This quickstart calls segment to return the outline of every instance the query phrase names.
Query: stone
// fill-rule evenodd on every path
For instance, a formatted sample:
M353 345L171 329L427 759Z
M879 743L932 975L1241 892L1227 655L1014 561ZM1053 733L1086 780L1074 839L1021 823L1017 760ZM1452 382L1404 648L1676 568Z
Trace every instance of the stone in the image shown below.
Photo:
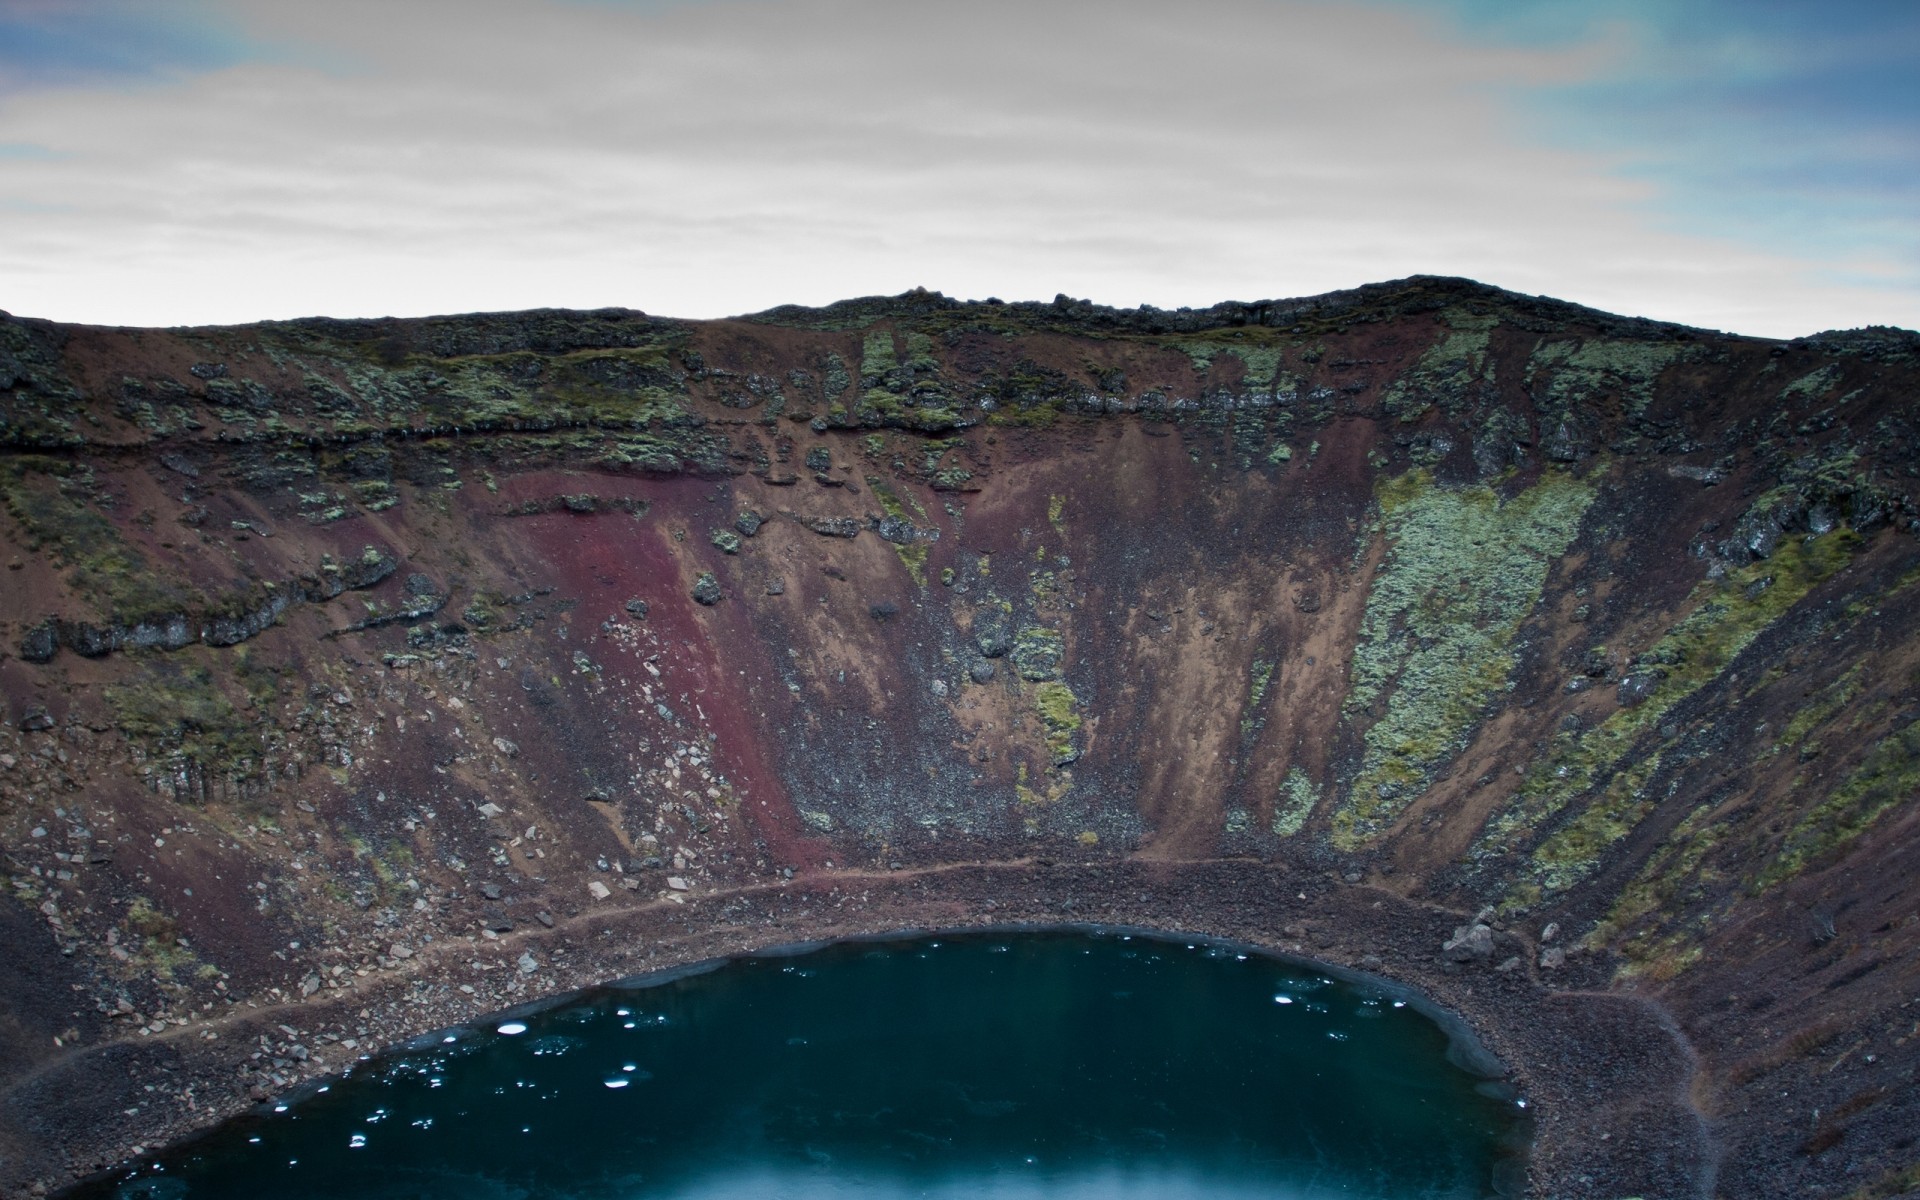
M1661 673L1654 671L1636 671L1622 679L1617 688L1617 700L1624 707L1632 707L1644 702L1652 695L1661 679Z
M742 543L740 535L733 531L721 529L713 529L710 534L710 541L712 545L723 553L729 555L737 555L741 549Z
M551 929L555 926L555 918L548 912L543 910L535 913L535 918L543 927Z
M1012 633L1005 625L982 616L975 619L974 628L974 641L981 655L988 660L1005 656L1012 650L1014 642Z
M630 598L625 603L624 608L627 613L638 619L646 619L650 606L646 600L638 598Z
M1563 948L1556 946L1551 946L1541 950L1539 957L1539 966L1546 970L1555 970L1561 968L1565 965L1567 956Z
M391 957L404 960L411 957L414 952L407 944L395 942L390 948L389 952Z
M710 607L719 604L724 596L716 577L710 572L701 572L692 589L692 598L699 604Z
M828 471L831 466L831 454L825 447L816 447L809 450L804 461L809 470L818 473Z
M744 537L755 537L766 520L757 512L750 510L744 510L737 515L733 527Z
M975 659L969 666L969 676L975 684L984 684L989 682L995 677L996 671L995 663L984 657Z
M407 594L418 597L424 597L438 595L439 590L435 582L428 576L422 573L410 573L405 580L404 587Z
M43 732L55 728L55 720L44 706L35 705L28 708L18 722L18 726L23 732Z
M41 665L51 661L56 652L58 644L55 624L50 621L44 621L26 630L21 641L19 655L25 661Z
M587 886L591 896L596 900L607 900L611 895L611 889L603 882L596 880L589 882Z
M685 878L678 876L669 876L666 881L668 887L675 891L687 891L691 890L691 885Z
M820 536L852 539L858 536L864 526L857 519L849 517L809 517L800 519L802 524L810 530Z
M1458 962L1484 961L1491 958L1494 950L1493 930L1486 924L1477 921L1473 924L1456 927L1452 936L1442 945L1442 952L1447 961Z
M1494 968L1496 972L1507 973L1518 969L1523 961L1517 956L1510 956Z
M534 974L538 968L538 964L529 951L523 953L516 962L521 973L527 975Z
M516 743L503 737L493 737L492 742L497 751L510 758L518 755L519 749Z
M1559 934L1560 928L1557 922L1550 922L1541 930L1540 939L1543 943L1552 942Z
M491 882L480 884L480 891L485 899L498 901L502 896L502 890L498 885Z
M779 579L771 579L766 584L765 588L766 594L774 596L783 595L785 590L783 581Z

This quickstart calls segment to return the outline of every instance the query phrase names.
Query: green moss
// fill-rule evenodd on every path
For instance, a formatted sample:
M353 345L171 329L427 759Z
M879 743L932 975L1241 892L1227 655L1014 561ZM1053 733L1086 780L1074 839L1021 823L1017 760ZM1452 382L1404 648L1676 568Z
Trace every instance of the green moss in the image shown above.
M236 710L205 667L184 665L172 660L148 659L124 682L106 687L105 694L109 707L117 716L121 733L155 757L183 759L205 769L226 773L245 768L260 754L260 740L253 721Z
M722 529L713 529L710 533L710 541L712 545L723 553L729 555L737 555L741 548L742 541L739 535L732 530Z
M1240 726L1243 739L1249 737L1260 728L1264 721L1257 711L1264 700L1271 682L1274 664L1265 660L1255 660L1251 668L1251 679L1248 699L1245 706Z
M1843 373L1837 364L1827 364L1791 382L1781 389L1779 400L1788 403L1813 401L1831 391L1840 381Z
M1920 792L1920 719L1887 735L1870 749L1858 767L1823 800L1803 814L1788 831L1774 860L1759 873L1754 891L1764 891L1839 853L1856 841L1879 820Z
M1294 767L1289 770L1282 783L1275 804L1271 827L1276 836L1289 837L1299 833L1320 801L1320 790L1302 769Z
M927 519L925 508L911 495L903 497L880 476L868 475L865 479L873 495L887 515L911 523L916 516L922 521ZM906 543L889 542L916 585L923 588L927 586L926 569L930 548L926 542L916 539Z
M131 623L180 614L192 607L197 597L190 589L165 577L121 537L113 522L90 502L92 475L87 469L59 460L17 455L0 467L0 500L23 531L28 549L47 551L68 572L67 581L76 594L112 622Z
M1063 537L1067 536L1067 530L1064 520L1065 496L1056 494L1050 496L1047 511L1049 523L1057 533Z
M1457 415L1469 406L1475 386L1492 385L1494 372L1489 353L1492 332L1499 326L1499 317L1450 307L1440 315L1447 329L1408 371L1397 377L1382 396L1383 407L1403 422L1414 422L1438 401L1449 415Z
M1019 631L1009 655L1019 676L1030 681L1045 681L1058 679L1064 651L1061 635L1057 631L1042 627L1029 626Z
M1077 756L1074 746L1074 735L1081 729L1082 721L1078 711L1078 700L1075 694L1066 684L1056 681L1041 682L1035 689L1033 702L1046 730L1046 745L1056 765L1073 761Z
M1535 394L1543 411L1566 414L1575 406L1616 394L1627 400L1631 414L1640 415L1651 402L1658 377L1669 366L1698 355L1697 344L1624 339L1596 338L1582 341L1554 341L1541 344L1528 362L1526 381Z
M1293 456L1293 451L1290 445L1283 443L1277 443L1268 454L1266 460L1269 465L1278 465L1290 461Z
M861 368L863 386L872 387L876 384L870 381L883 380L899 367L892 330L884 328L878 328L868 331L863 341Z
M1840 710L1857 698L1864 686L1864 664L1857 663L1836 681L1796 712L1769 753L1774 756L1786 750L1800 750L1803 757L1812 757L1819 752L1818 743L1807 744L1811 734L1831 721Z
M1503 501L1490 487L1441 488L1422 470L1384 482L1378 491L1382 525L1390 548L1372 584L1352 662L1351 713L1380 712L1365 734L1361 767L1346 801L1334 814L1334 841L1343 848L1356 848L1384 831L1431 780L1433 772L1462 752L1495 699L1508 687L1520 624L1538 603L1548 569L1572 541L1595 492L1591 484L1568 475L1549 474L1533 487Z
M1615 946L1626 961L1627 976L1671 978L1678 968L1691 962L1690 949L1697 953L1701 930L1695 926L1659 937L1659 930L1673 923L1684 910L1690 881L1695 878L1708 851L1718 843L1721 831L1713 819L1717 804L1711 802L1698 806L1656 848L1633 881L1620 891L1609 911L1586 940L1592 947Z
M1643 789L1660 767L1660 750L1639 745L1674 707L1720 675L1759 634L1849 560L1860 539L1848 530L1784 542L1772 559L1756 562L1696 588L1694 608L1639 660L1639 670L1656 673L1651 693L1638 705L1620 708L1588 732L1560 734L1548 755L1534 765L1507 811L1491 823L1473 852L1475 858L1512 852L1537 838L1542 829L1553 829L1534 851L1534 877L1510 894L1509 903L1526 904L1569 888L1597 869L1602 854L1641 821L1655 801ZM1579 797L1592 796L1556 829L1553 825Z

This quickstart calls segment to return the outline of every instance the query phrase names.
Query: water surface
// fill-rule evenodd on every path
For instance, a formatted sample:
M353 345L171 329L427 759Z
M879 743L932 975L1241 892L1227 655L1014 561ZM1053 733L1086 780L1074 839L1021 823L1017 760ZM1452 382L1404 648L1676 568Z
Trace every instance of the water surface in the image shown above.
M843 943L605 989L541 1012L435 1035L356 1069L318 1093L236 1121L83 1195L93 1198L269 1198L691 1200L935 1197L1379 1198L1489 1197L1516 1168L1524 1113L1503 1089L1457 1064L1446 1032L1401 994L1337 981L1315 967L1230 946L1114 932L1050 931L959 935Z

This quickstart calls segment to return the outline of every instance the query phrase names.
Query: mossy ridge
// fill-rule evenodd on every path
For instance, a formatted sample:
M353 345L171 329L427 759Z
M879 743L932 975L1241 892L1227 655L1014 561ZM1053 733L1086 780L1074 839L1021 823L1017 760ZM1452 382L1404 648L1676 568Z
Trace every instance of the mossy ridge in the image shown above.
M1357 848L1385 830L1431 780L1433 771L1462 752L1499 692L1506 689L1515 660L1514 642L1523 619L1538 605L1548 570L1572 542L1596 491L1590 482L1557 471L1504 502L1491 487L1443 488L1422 468L1382 483L1377 493L1389 549L1373 581L1352 662L1348 711L1364 712L1386 695L1385 712L1365 731L1362 765L1344 804L1334 813L1333 842L1344 849Z
M1412 367L1395 379L1382 396L1382 407L1405 424L1416 421L1437 402L1449 416L1458 416L1472 405L1473 389L1490 387L1494 380L1494 367L1489 358L1492 334L1501 325L1499 316L1450 306L1439 314L1446 329L1435 343L1426 350Z
M1800 817L1784 837L1778 854L1753 880L1749 890L1758 895L1797 875L1818 862L1829 859L1851 845L1885 815L1920 792L1920 719L1898 728L1875 743L1849 777Z
M1469 854L1477 862L1517 850L1553 824L1577 798L1605 785L1604 792L1536 845L1533 878L1519 880L1507 893L1508 906L1525 906L1572 887L1594 871L1606 850L1632 830L1656 802L1643 791L1659 767L1658 751L1623 769L1638 743L1669 712L1715 679L1765 630L1816 587L1849 562L1861 539L1845 530L1787 541L1775 555L1702 583L1694 592L1694 606L1653 648L1635 660L1652 678L1652 692L1638 705L1620 708L1586 733L1563 733L1545 759L1534 765L1506 811L1490 824Z
M1648 859L1634 879L1621 890L1610 909L1584 941L1591 947L1613 946L1625 960L1622 972L1628 976L1653 976L1668 979L1679 972L1666 969L1675 963L1675 952L1698 942L1710 918L1705 914L1685 923L1688 927L1660 936L1662 930L1681 916L1678 902L1717 880L1717 876L1699 877L1700 865L1719 841L1715 815L1722 803L1717 799L1702 803L1684 818Z
M1779 738L1767 753L1771 757L1789 750L1798 750L1803 759L1817 756L1821 750L1818 744L1806 745L1812 732L1830 722L1837 713L1859 696L1865 685L1865 663L1857 663L1798 711L1782 731Z

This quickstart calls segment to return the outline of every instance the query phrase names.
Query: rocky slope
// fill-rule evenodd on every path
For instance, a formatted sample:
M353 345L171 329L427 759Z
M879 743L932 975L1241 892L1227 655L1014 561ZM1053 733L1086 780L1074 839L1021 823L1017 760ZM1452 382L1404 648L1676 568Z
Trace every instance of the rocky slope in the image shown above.
M1173 312L951 301L930 292L700 323L613 310L139 331L0 320L1 838L8 878L0 934L0 1191L51 1187L435 1025L668 961L857 929L1017 920L1121 921L1225 933L1410 981L1462 1014L1538 1103L1537 1193L1883 1196L1920 1184L1920 804L1920 335L1885 328L1774 342L1628 319L1457 280L1418 278L1324 297Z

